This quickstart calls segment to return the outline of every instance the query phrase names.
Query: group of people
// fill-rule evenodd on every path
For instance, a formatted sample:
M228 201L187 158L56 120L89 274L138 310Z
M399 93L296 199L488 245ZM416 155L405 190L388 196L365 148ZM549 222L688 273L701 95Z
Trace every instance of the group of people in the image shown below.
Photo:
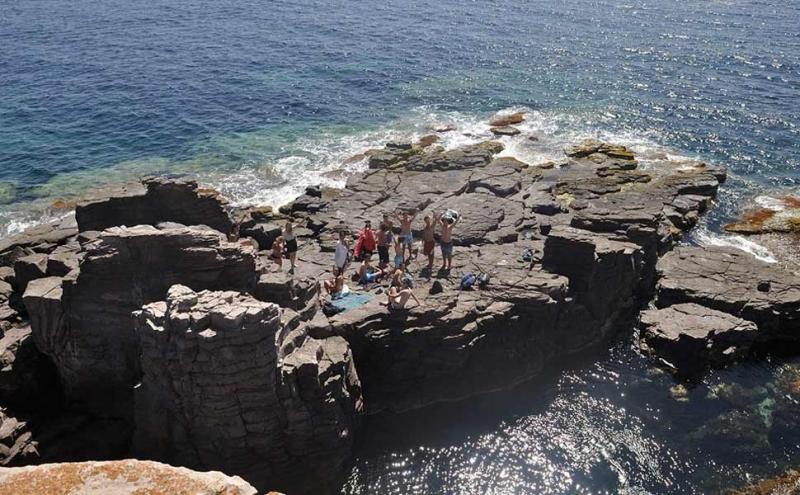
M378 268L383 269L390 265L389 251L390 247L394 248L394 268L404 267L417 256L419 250L414 248L413 222L418 214L414 212L395 213L395 217L398 221L400 233L395 240L394 233L394 221L385 213L377 231L373 230L371 221L367 220L364 226L360 231L354 250L354 256L358 261L369 260L377 250L379 261ZM440 241L442 260L441 270L450 270L452 266L453 242L452 238L453 230L459 219L458 214L451 210L441 214L434 213L424 217L424 226L421 232L422 240L422 255L427 257L428 263L426 268L428 272L432 271L435 260L435 251L436 241L435 230L437 226L441 226Z
M396 213L395 218L399 224L399 235L395 236L394 223L388 214L384 214L377 230L373 230L371 221L367 220L359 233L352 255L360 264L352 279L361 284L367 285L391 278L387 293L387 305L392 309L403 309L412 298L417 304L421 304L413 292L413 279L407 272L410 262L418 256L419 248L414 245L413 223L417 215L417 211L409 212ZM458 213L449 210L441 214L434 213L424 217L424 226L421 232L422 242L422 254L428 259L426 268L428 275L432 270L435 262L436 226L442 226L439 237L442 259L441 270L448 271L452 268L453 245L453 230L459 219ZM333 279L323 282L320 288L320 302L327 293L334 298L344 290L346 268L350 262L350 249L346 232L340 231L334 255ZM377 252L378 256L378 266L372 266L372 257ZM390 248L394 249L394 259L390 264Z

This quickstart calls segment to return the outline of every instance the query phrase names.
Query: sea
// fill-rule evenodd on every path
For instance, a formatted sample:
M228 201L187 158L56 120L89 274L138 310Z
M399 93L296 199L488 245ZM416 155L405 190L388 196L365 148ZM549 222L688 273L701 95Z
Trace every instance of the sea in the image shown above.
M348 159L387 142L418 139L438 124L451 123L457 130L442 135L441 145L450 148L491 138L488 119L497 112L526 111L522 138L502 138L506 154L530 163L559 158L563 147L590 136L633 148L644 165L663 157L697 159L727 166L730 175L713 208L687 242L736 246L772 262L776 254L743 237L726 234L721 226L750 204L800 190L800 2L753 0L515 0L362 1L344 0L72 0L0 1L0 239L64 214L86 193L153 174L188 175L226 194L236 205L282 205L311 185L339 186L366 164ZM785 383L800 370L798 361L775 358L711 373L679 395L669 388L676 384L639 354L632 329L620 329L620 339L510 392L394 417L367 419L340 492L348 494L434 494L711 493L799 464L800 432L776 430L776 418L786 414Z

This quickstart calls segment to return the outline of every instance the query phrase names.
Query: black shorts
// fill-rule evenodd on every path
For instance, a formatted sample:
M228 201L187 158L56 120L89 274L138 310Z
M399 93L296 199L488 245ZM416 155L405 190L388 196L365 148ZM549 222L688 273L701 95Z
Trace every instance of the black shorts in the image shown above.
M360 254L360 258L359 261L363 261L366 259L371 260L372 254L373 256L373 251L362 249Z
M298 246L296 238L291 240L287 241L286 240L285 251L288 254L293 253L298 251Z
M389 250L388 246L378 246L379 261L382 263L389 263Z

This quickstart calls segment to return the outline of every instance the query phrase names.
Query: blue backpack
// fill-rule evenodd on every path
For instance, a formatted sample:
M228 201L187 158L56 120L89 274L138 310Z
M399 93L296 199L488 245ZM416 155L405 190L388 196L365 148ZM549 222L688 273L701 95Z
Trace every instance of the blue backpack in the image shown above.
M461 281L460 288L463 290L471 290L477 280L477 276L474 273L470 272L463 276Z

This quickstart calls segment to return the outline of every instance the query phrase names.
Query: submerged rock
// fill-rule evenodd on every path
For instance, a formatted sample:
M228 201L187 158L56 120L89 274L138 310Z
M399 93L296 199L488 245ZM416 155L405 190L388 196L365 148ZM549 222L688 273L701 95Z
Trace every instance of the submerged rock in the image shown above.
M149 495L170 495L181 494L204 495L257 495L258 491L238 476L231 477L219 472L196 472L185 468L170 466L154 462L137 460L48 464L38 466L18 467L0 471L0 495L12 495L71 494L85 494L102 493L106 495L126 495L136 493L145 493Z
M308 337L303 327L294 331L282 324L280 307L234 292L193 291L177 284L170 289L165 302L151 303L135 314L137 331L141 345L143 378L136 392L136 419L135 448L141 454L174 463L205 469L213 467L241 475L258 485L308 490L310 486L323 487L331 483L349 456L361 404L360 387L347 343L340 336L318 340Z

